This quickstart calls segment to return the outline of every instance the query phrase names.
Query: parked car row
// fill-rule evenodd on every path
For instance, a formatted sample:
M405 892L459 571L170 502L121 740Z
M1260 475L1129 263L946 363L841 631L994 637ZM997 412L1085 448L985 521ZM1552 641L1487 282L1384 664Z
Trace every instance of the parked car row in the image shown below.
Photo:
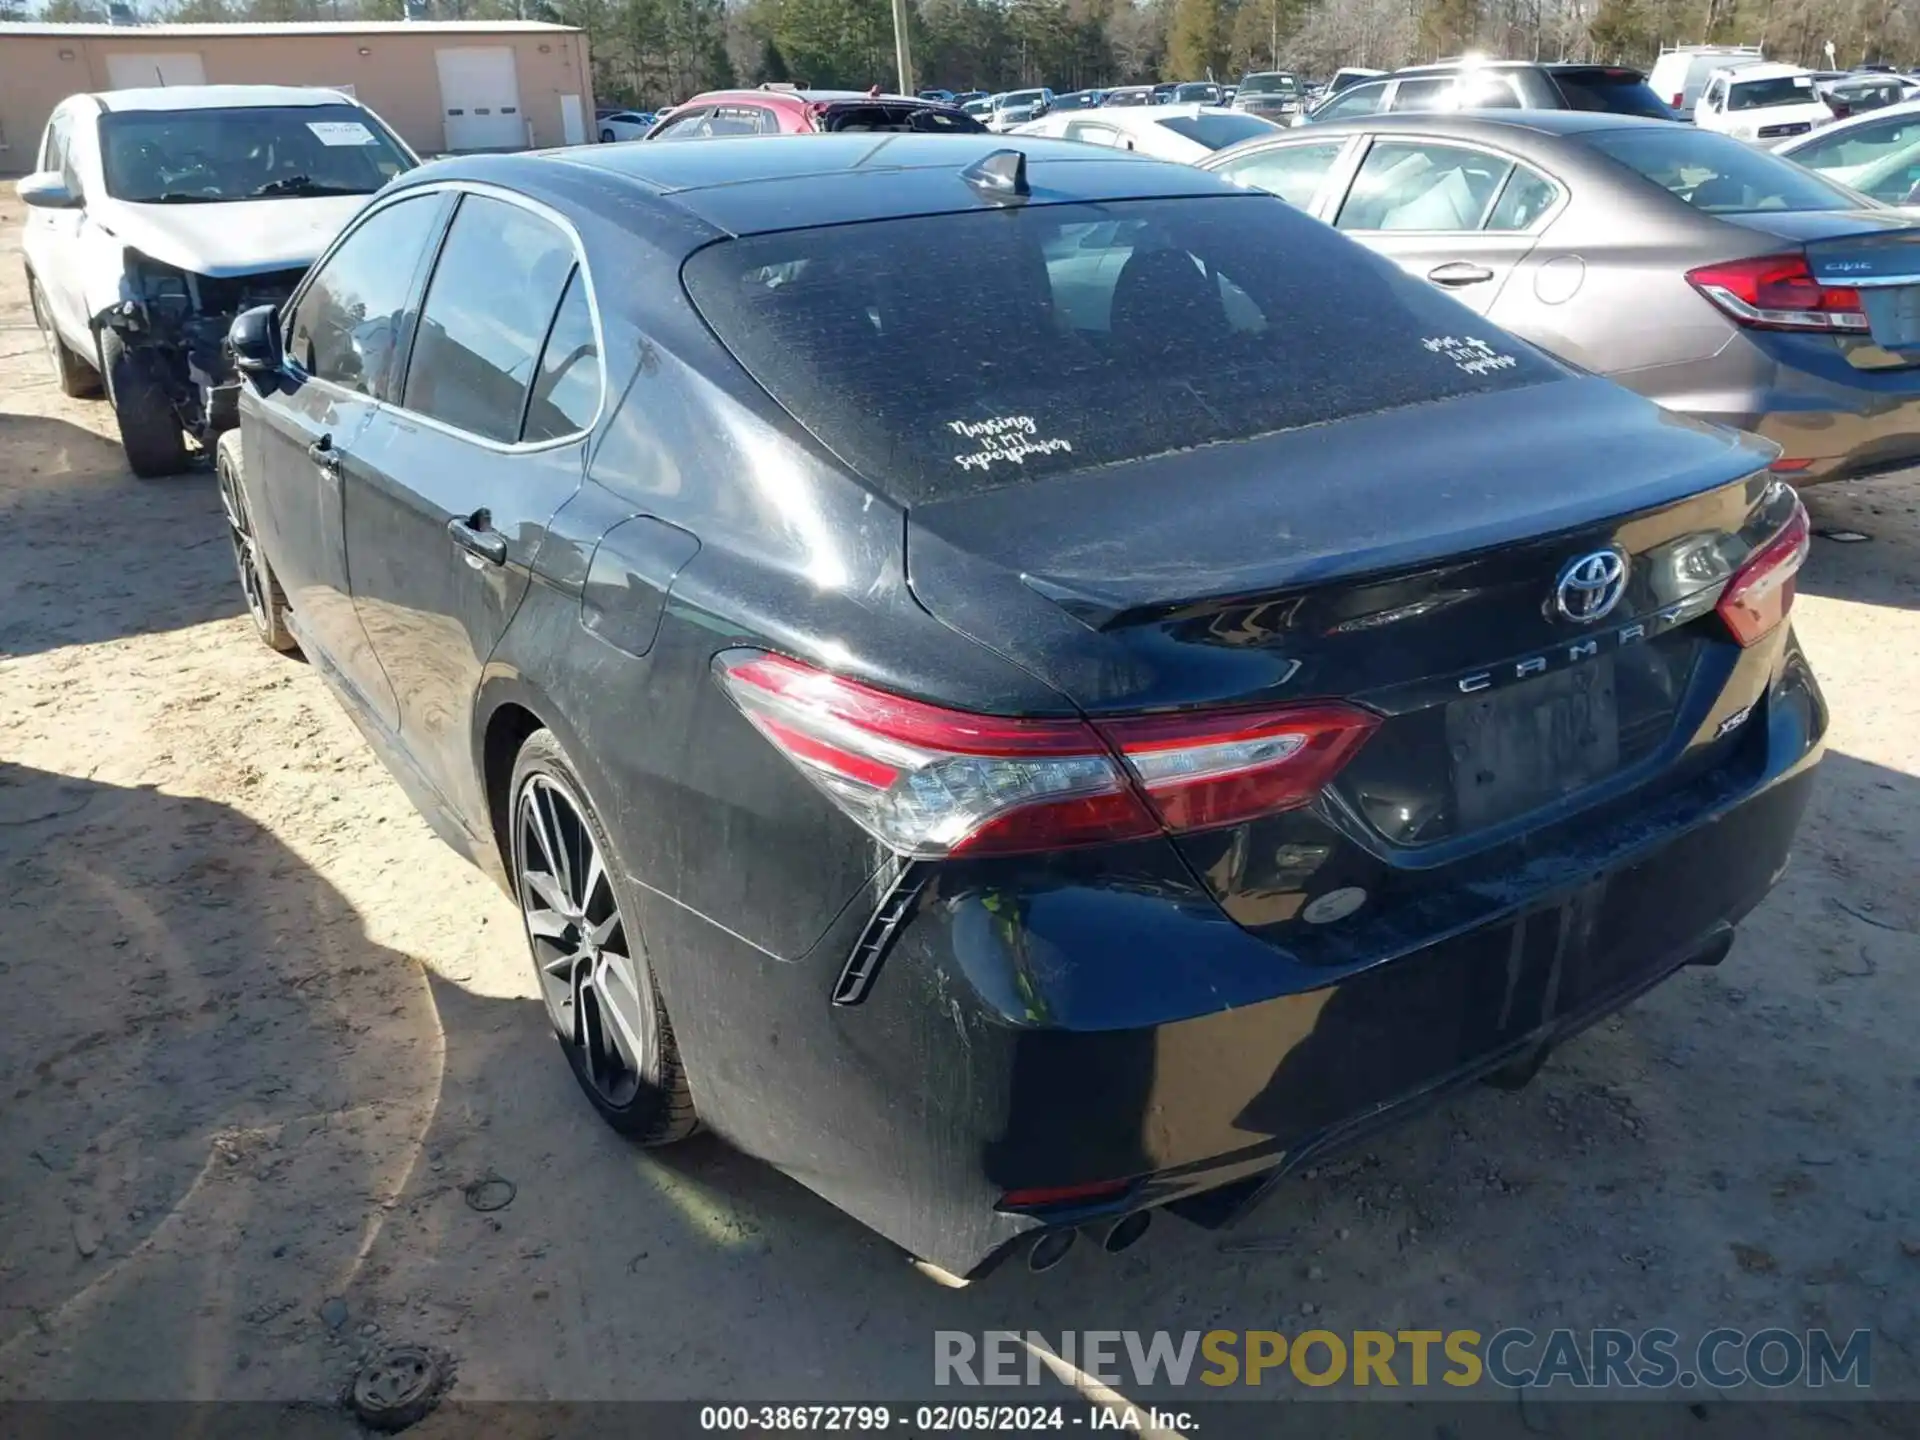
M1811 526L1790 481L1864 472L1920 453L1920 277L1902 262L1920 226L1774 153L1695 128L1575 104L1622 81L1543 66L1500 76L1565 100L1557 110L1376 115L1290 130L1246 109L1177 103L1044 112L999 136L942 99L773 88L695 97L638 143L414 163L335 92L127 92L63 105L23 197L106 233L26 247L55 369L98 361L118 404L166 364L171 422L210 443L242 597L261 641L308 657L429 820L514 897L550 1026L589 1104L620 1134L664 1145L706 1126L853 1213L946 1281L971 1280L1011 1254L1048 1269L1085 1233L1121 1251L1161 1212L1219 1226L1314 1160L1471 1082L1523 1085L1556 1046L1686 965L1715 965L1782 870L1823 749L1827 710L1790 620ZM38 296L82 252L118 268L59 324ZM302 196L340 205L261 265L267 212ZM253 207L209 218L192 255L168 249L200 205Z

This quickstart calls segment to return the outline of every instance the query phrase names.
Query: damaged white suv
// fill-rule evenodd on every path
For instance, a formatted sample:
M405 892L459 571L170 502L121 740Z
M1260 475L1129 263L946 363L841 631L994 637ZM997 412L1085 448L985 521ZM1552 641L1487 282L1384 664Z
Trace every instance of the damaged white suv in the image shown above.
M188 436L206 450L235 420L237 379L225 341L230 321L243 309L281 301L371 193L420 161L376 115L338 91L274 86L181 86L74 95L55 108L42 141L36 171L15 186L30 212L22 237L34 314L64 394L92 394L104 380L131 469L142 478L175 473L189 461Z

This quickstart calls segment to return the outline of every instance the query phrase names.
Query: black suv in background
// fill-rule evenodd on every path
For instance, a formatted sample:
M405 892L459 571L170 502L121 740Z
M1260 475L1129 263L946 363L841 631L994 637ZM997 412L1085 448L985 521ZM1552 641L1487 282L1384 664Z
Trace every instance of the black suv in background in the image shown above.
M1624 67L1577 64L1459 60L1405 68L1390 75L1350 87L1319 106L1305 118L1313 122L1354 119L1381 112L1505 108L1600 111L1660 119L1678 119L1647 84L1643 72Z
M1283 123L1304 108L1305 90L1295 73L1284 71L1250 73L1243 76L1234 94L1232 108Z

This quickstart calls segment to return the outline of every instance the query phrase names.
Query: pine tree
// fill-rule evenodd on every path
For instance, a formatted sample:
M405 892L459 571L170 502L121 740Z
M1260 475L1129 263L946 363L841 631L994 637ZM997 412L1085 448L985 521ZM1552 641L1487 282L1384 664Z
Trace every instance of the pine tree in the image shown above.
M1199 80L1223 71L1226 63L1227 24L1221 0L1175 0L1169 32L1168 47L1163 73L1167 80Z

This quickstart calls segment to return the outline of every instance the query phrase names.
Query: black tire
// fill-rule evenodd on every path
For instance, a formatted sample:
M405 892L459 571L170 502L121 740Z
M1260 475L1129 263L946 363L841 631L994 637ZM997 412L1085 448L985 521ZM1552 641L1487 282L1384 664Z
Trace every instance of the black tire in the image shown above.
M616 134L611 128L601 129L600 136L601 143L613 143L616 139Z
M659 1146L685 1138L697 1129L698 1119L670 1022L634 919L638 912L604 828L574 767L551 732L542 729L529 736L516 758L508 797L509 863L540 991L566 1058L589 1102L612 1128L644 1145Z
M189 458L184 432L165 390L146 356L128 349L118 331L104 330L100 340L108 396L113 407L130 469L139 478L156 478L177 474L187 468Z
M63 395L76 398L98 395L101 388L101 378L96 370L72 350L60 336L54 323L40 283L35 278L30 280L30 305L34 320L41 333L55 379Z
M216 449L216 474L242 591L256 632L268 647L280 653L293 653L299 647L288 625L286 598L254 533L243 480L239 431L229 431L221 436Z

